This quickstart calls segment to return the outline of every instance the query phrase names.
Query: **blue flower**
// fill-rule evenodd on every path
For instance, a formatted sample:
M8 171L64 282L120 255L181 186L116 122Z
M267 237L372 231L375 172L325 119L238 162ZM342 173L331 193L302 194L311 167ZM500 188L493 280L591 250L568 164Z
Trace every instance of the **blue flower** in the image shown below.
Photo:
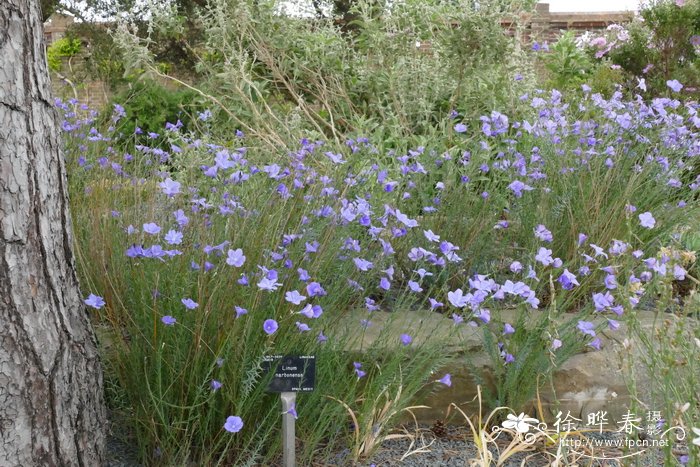
M235 250L231 249L228 250L228 256L226 262L228 265L236 267L242 267L245 262L246 258L244 254L242 249L239 248Z
M443 376L443 377L436 381L438 382L445 385L449 387L451 387L452 384L451 379L451 375L448 373Z
M163 189L163 193L170 197L180 193L180 189L181 185L178 181L174 181L170 178L166 178L166 179L158 185Z
M459 124L454 125L454 131L458 133L464 133L467 131L467 127L466 125L462 123L457 123Z
M224 427L225 430L231 433L236 433L240 431L243 427L243 422L241 418L237 416L229 416L226 420Z
M176 323L176 319L173 317L169 315L166 315L161 318L162 323L168 326L171 326L175 324Z
M96 309L98 309L102 308L105 304L105 302L103 298L99 296L92 294L90 294L87 299L83 300L85 304Z
M638 215L640 221L640 225L643 227L650 229L654 228L656 222L653 216L650 212L644 212L644 213Z
M271 335L275 333L279 327L277 322L273 319L267 319L263 324L263 330L269 335Z
M666 83L669 88L675 92L680 92L683 87L683 86L678 80L674 79L672 80L667 80Z

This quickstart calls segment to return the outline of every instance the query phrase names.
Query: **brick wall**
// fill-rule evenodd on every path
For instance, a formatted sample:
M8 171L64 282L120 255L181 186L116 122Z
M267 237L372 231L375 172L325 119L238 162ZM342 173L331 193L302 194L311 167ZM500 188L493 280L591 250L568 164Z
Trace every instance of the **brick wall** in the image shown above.
M622 24L630 22L634 17L634 13L629 11L615 12L549 12L549 4L539 3L536 7L535 14L525 19L525 33L528 39L533 40L553 42L564 32L571 31L578 35L586 31L598 31L606 29L611 24ZM506 20L501 23L506 28L512 27L512 22Z

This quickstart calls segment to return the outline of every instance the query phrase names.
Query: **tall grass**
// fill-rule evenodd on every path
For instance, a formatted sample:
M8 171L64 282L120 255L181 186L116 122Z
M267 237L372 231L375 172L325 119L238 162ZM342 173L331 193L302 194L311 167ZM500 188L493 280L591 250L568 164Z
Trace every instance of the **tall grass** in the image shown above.
M509 120L495 112L478 119L446 119L424 148L405 143L394 149L355 135L340 143L302 141L290 150L270 151L261 139L232 137L223 144L206 133L182 134L171 126L161 147L134 146L137 152L129 156L110 146L111 130L101 130L63 103L78 261L85 289L103 296L107 305L94 315L103 331L108 378L115 382L116 400L134 423L143 459L154 464L272 463L279 454L278 431L280 408L274 395L266 394L261 361L267 353L317 354L317 392L300 395L298 411L303 462L329 455L346 441L371 439L356 432L370 420L382 420L370 438L377 441L426 383L439 390L433 373L457 357L446 350L443 331L405 327L403 340L388 328L367 342L363 336L375 313L390 313L389 321L400 329L408 316L433 307L458 323L483 327L496 381L493 405L522 406L544 382L531 378L534 372L546 377L569 356L588 346L598 346L595 333L610 322L607 318L632 319L640 296L655 298L656 280L671 280L673 261L663 268L648 261L698 212L697 183L690 169L697 154L696 133L682 125L693 120L690 112L669 100L655 102L653 108L639 101L583 95L566 100L557 91L522 98L533 109ZM245 422L240 434L222 429L228 415L239 415ZM593 303L592 294L607 292L614 295L614 306ZM379 396L391 401L390 416L377 416ZM323 307L313 318L300 313L306 303ZM519 317L510 324L501 309L519 309ZM578 278L578 285L565 286L564 268ZM264 332L263 324L273 318L280 327L273 333ZM297 306L286 294L295 291L307 298ZM541 248L552 249L550 262L542 262ZM315 294L309 285L318 282L326 294ZM197 307L189 310L182 299L196 301ZM177 210L188 217L187 223L174 217ZM592 329L582 329L579 321L591 321ZM426 330L434 339L415 339ZM350 413L358 417L356 426L349 426ZM174 240L170 230L183 234L181 241ZM353 452L371 453L366 444ZM264 280L277 284L264 291ZM517 180L530 188L514 189ZM457 292L469 297L459 304Z

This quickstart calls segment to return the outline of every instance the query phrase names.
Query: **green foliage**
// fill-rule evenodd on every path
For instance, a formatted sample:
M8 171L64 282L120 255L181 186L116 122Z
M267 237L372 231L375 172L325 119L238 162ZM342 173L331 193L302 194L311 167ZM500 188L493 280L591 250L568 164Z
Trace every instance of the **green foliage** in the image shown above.
M341 135L362 133L391 134L399 140L411 135L430 135L438 129L440 119L454 109L465 115L476 115L496 107L513 108L519 105L518 97L532 84L527 80L514 81L515 74L532 75L515 39L507 36L500 25L503 15L518 11L527 2L475 4L471 1L441 2L407 1L380 7L372 0L352 2L348 11L352 16L352 33L329 18L293 18L278 14L275 2L229 1L217 0L202 9L201 33L204 41L189 45L201 59L194 67L204 80L197 86L216 99L236 125L250 133L263 132L278 143L296 141L303 131L314 131L320 136L341 140ZM158 42L151 37L139 39L122 28L117 35L128 62L136 68L152 69L158 59L145 49ZM177 29L177 13L154 18L153 32Z
M179 120L186 130L191 120L191 113L195 111L198 106L196 94L189 90L167 88L153 80L144 79L133 83L113 99L113 103L118 103L125 109L127 117L120 120L116 127L116 141L125 144L148 141L154 139L147 135L151 133L161 134L167 123L176 124Z
M551 85L558 89L564 89L578 87L590 77L593 68L593 64L585 52L578 47L573 32L567 31L550 48L550 52L545 55L544 61L547 68L551 74Z
M82 22L76 22L70 26L67 33L75 37L79 37L87 44L85 52L85 59L82 63L82 77L76 81L91 79L105 81L114 91L119 85L127 83L124 77L125 72L123 62L123 56L112 38L109 26L100 23Z
M63 59L72 57L80 53L82 46L81 39L66 36L53 42L47 49L47 59L50 70L55 71L59 71L61 68Z
M618 88L626 84L625 74L623 70L607 61L604 61L594 66L592 70L591 75L586 82L591 88L593 93L600 93L609 99Z

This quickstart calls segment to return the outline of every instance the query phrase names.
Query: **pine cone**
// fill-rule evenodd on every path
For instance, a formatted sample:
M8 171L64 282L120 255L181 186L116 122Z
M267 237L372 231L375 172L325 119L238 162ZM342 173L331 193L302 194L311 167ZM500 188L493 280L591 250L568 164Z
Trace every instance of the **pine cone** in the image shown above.
M447 428L442 420L436 420L434 424L431 428L431 430L435 436L439 438L443 438L447 436L448 434Z

